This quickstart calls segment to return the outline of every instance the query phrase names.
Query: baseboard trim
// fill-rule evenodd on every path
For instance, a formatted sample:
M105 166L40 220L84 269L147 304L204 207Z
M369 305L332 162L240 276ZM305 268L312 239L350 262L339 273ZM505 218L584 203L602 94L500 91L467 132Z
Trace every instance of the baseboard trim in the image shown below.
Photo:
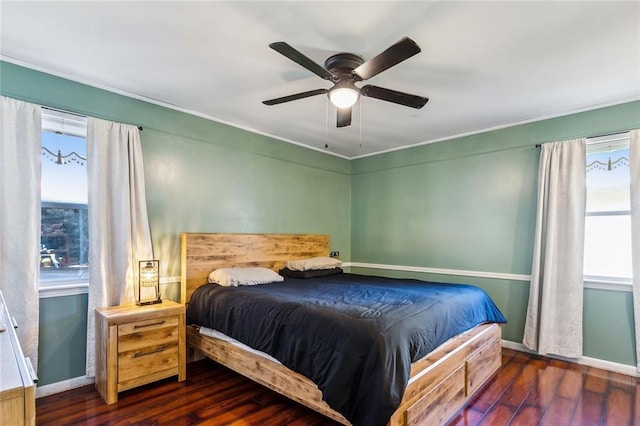
M640 377L640 374L634 366L614 362L588 357L582 357L579 359L569 359L558 356L544 355L546 357L565 361L609 371L635 377ZM521 343L506 340L502 339L502 347L522 352L533 354L537 354L536 352L527 348Z
M59 393L80 387L93 384L95 381L93 377L84 376L80 376L66 380L42 386L36 387L36 398L40 398Z

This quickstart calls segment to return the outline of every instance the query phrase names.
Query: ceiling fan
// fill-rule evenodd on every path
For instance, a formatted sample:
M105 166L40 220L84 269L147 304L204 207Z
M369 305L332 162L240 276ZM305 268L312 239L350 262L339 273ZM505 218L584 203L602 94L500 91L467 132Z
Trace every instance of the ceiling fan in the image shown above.
M414 108L420 109L428 102L428 98L401 92L372 85L357 87L355 83L366 80L413 56L421 51L420 47L411 38L405 37L381 53L365 62L362 57L351 53L339 53L331 56L324 61L324 68L285 42L276 42L269 44L269 47L317 75L323 79L331 81L334 85L329 89L317 89L263 101L264 105L274 105L322 94L327 94L330 100L337 108L337 128L351 125L352 107L361 95Z

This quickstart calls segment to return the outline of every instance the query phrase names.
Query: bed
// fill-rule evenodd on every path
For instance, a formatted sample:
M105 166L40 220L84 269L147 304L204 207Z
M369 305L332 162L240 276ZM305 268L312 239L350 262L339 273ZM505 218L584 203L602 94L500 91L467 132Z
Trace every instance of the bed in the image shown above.
M442 424L452 417L495 372L501 364L500 326L494 323L480 325L451 338L432 351L410 365L410 378L398 407L386 424L393 425L422 424ZM247 234L182 234L182 276L181 297L183 303L188 303L194 291L206 283L208 274L214 269L229 267L262 266L278 271L286 260L307 258L317 256L327 256L329 252L329 238L325 235ZM255 381L321 413L343 424L351 424L348 420L324 401L322 393L313 381L275 361L217 336L206 336L200 333L200 326L188 325L187 330L187 343L189 347Z

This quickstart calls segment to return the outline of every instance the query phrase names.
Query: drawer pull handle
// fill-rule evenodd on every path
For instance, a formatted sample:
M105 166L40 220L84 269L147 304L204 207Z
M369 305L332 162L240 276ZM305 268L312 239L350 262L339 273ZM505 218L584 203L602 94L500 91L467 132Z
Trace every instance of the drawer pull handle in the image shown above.
M166 321L164 320L156 322L140 325L141 324L136 324L135 323L134 328L142 328L154 326L161 325L165 323Z
M26 363L29 374L30 375L33 382L37 384L38 380L37 374L36 374L30 359L29 357L25 357L25 363Z
M135 358L153 354L161 352L165 350L165 345L163 345L154 350L146 352L137 352L132 356Z

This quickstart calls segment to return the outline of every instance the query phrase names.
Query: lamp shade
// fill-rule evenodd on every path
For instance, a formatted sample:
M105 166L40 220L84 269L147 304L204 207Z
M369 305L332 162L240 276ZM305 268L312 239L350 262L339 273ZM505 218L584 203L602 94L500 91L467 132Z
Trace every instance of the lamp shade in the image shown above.
M159 260L145 260L139 262L138 281L136 303L139 305L143 305L161 303L159 287Z

